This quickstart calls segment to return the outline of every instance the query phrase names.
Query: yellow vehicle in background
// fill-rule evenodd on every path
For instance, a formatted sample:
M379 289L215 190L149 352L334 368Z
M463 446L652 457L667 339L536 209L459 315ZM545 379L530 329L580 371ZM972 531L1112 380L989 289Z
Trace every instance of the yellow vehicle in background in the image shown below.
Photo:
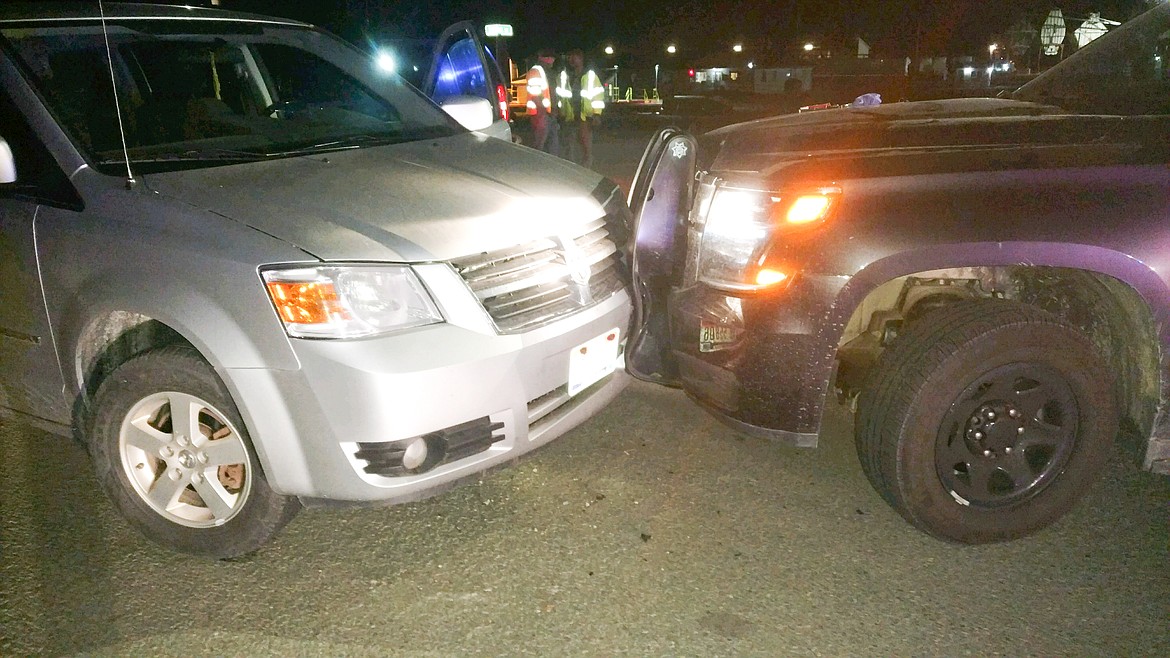
M510 81L509 98L509 103L510 113L513 119L527 116L527 109L526 105L528 100L526 71L522 73L518 70L514 61L509 60L509 77Z

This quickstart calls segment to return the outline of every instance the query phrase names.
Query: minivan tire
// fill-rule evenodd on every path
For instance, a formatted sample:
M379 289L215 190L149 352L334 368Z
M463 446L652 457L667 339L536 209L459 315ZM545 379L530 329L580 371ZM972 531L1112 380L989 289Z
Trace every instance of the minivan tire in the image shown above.
M101 383L94 398L88 442L98 481L121 514L148 538L179 552L215 558L233 558L255 551L286 525L301 508L298 499L276 494L268 484L237 408L214 369L191 348L171 346L145 352L121 364ZM190 410L182 427L175 427L172 418L177 408Z
M938 538L970 544L1004 541L1026 536L1054 522L1071 508L1106 464L1118 427L1118 410L1112 373L1087 336L1048 312L1020 303L998 300L959 302L928 313L905 329L881 355L859 397L855 431L856 448L865 474L882 497L911 524Z

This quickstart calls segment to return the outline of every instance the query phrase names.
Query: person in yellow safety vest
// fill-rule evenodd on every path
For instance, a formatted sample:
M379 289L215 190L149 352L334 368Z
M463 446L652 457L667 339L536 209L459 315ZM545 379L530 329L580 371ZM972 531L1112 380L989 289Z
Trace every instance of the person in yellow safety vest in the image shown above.
M551 50L541 50L538 54L537 63L529 69L526 79L527 102L526 106L533 133L532 148L545 151L553 155L560 156L560 141L558 124L554 115L555 109L551 99L550 79L548 74L555 60L555 56Z
M592 131L605 108L605 89L594 70L584 68L584 56L582 51L578 49L570 52L567 57L568 69L560 73L557 90L557 103L561 120L568 129L566 136L566 146L570 151L579 148L580 152L570 159L586 167L592 167Z

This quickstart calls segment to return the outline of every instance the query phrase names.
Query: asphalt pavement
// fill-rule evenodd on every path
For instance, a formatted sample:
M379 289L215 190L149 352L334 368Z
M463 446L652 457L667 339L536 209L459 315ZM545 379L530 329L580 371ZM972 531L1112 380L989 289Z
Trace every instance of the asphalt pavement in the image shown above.
M704 414L678 392L638 382L599 416L512 467L427 501L389 508L303 511L270 546L247 558L224 563L180 556L150 544L122 522L100 492L82 447L11 420L0 425L0 655L303 656L900 656L921 655L1170 656L1170 530L1167 515L1170 481L1140 471L1118 452L1103 480L1067 518L1034 537L1002 545L962 548L919 534L885 505L864 481L853 452L849 416L835 408L818 450L799 450L741 436Z
M218 562L176 555L147 542L121 520L100 491L83 447L16 421L0 420L0 656L49 655L150 656L990 656L1170 656L1170 480L1139 471L1120 447L1102 479L1068 517L1033 537L1002 545L963 548L919 534L885 505L864 479L853 450L851 419L844 408L832 409L818 450L798 450L739 435L700 411L679 392L637 382L603 413L514 466L429 500L395 507L304 511L268 547L245 559ZM597 138L595 168L627 186L648 135L602 129Z

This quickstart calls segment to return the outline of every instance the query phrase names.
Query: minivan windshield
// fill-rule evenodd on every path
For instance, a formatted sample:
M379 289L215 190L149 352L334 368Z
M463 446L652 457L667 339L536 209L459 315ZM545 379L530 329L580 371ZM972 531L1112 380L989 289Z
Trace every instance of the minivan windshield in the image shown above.
M124 164L121 136L124 132L129 158L136 171L145 173L418 140L451 135L463 130L413 87L337 39L315 29L228 21L126 20L108 25L110 59L99 23L43 24L0 27L2 34L61 126L100 170L112 172ZM115 85L123 119L119 125L114 93Z
M1015 99L1055 105L1070 111L1082 113L1124 115L1170 115L1170 4L1161 4L1086 47L1018 90L1014 95Z

